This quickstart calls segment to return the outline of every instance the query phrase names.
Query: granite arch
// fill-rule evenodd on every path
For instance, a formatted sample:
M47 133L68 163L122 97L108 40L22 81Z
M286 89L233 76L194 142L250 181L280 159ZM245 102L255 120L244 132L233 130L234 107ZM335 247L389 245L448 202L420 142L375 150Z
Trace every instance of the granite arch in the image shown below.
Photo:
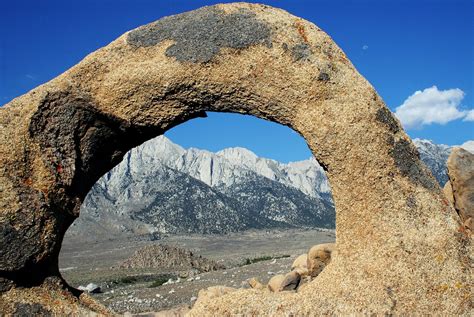
M469 254L471 250L470 238L457 231L460 221L430 173L420 161L415 147L372 86L360 75L339 47L317 26L281 10L261 5L237 3L203 8L191 12L165 18L126 33L105 47L91 54L78 64L53 80L15 99L0 109L0 184L2 191L0 199L0 292L0 309L7 312L32 307L36 310L67 313L102 309L68 288L59 275L57 260L63 235L77 216L81 202L96 180L115 165L129 149L189 119L205 115L206 111L232 112L252 115L288 126L303 136L316 158L325 169L331 183L336 207L337 247L333 261L317 279L300 293L269 294L255 290L243 290L197 305L190 315L246 313L263 314L317 314L445 312L469 313Z

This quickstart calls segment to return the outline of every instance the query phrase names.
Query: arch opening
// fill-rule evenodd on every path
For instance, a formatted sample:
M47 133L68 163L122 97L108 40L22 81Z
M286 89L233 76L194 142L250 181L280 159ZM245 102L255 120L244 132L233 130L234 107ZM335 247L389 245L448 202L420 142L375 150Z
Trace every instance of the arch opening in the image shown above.
M85 289L90 282L100 287L100 292L91 285L96 298L118 313L156 311L193 303L189 298L196 298L200 289L218 285L235 288L249 288L248 280L255 278L265 286L274 275L287 274L293 270L292 263L299 256L307 253L312 245L335 242L335 213L328 179L310 152L303 138L289 128L254 117L237 114L209 112L206 118L190 120L127 152L121 162L97 181L86 196L79 216L66 233L59 258L60 273L72 287ZM313 276L303 271L295 288L316 277L322 267ZM186 148L179 146L186 141Z

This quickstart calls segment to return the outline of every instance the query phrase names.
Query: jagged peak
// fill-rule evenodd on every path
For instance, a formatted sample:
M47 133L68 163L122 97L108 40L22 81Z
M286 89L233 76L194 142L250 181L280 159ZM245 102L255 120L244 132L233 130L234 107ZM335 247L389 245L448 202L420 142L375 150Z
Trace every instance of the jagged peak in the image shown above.
M428 147L434 147L446 150L451 148L451 146L444 144L438 144L432 141L433 140L416 138L412 140L414 141L413 142L419 149L421 148L422 149Z
M148 147L154 150L154 152L159 153L167 153L171 152L172 153L181 154L185 152L186 151L184 148L177 144L173 142L168 138L164 135L161 135L157 137L148 141L142 146L147 147Z
M256 160L259 158L255 153L250 150L246 148L240 147L229 147L231 148L226 148L216 153L217 155L226 157L227 158L243 158L247 160Z

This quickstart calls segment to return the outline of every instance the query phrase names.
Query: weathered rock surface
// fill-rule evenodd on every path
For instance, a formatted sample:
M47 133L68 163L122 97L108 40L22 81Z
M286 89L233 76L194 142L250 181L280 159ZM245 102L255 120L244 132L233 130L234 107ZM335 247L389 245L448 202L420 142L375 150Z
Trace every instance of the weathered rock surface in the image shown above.
M443 193L444 191L445 196L452 205L454 206L454 199L453 195L452 188L450 181L448 180L444 186L443 189Z
M274 292L278 292L296 290L300 283L301 279L301 275L296 271L292 271L286 274L278 274L272 277L269 281L267 286L270 291Z
M449 181L452 194L452 199L455 208L458 212L464 224L469 219L474 219L474 154L471 153L461 148L455 148L450 155L447 163L449 176ZM449 189L447 189L447 195L449 195Z
M396 314L401 316L427 313L470 315L470 287L473 283L468 256L473 251L470 239L458 230L459 216L446 200L438 184L419 158L416 148L373 88L356 70L338 46L317 26L280 10L262 5L236 3L203 8L192 12L165 18L127 33L91 55L63 74L0 108L0 308L3 313L12 314L26 303L31 311L53 311L60 316L87 310L100 311L93 303L81 301L60 282L51 286L46 281L60 277L57 258L65 231L78 215L82 201L95 182L121 160L128 150L189 119L205 115L205 111L215 111L245 113L289 126L304 137L315 157L328 174L336 209L337 250L323 272L300 292L264 292L253 289L241 289L216 297L198 300L189 316L224 315Z
M278 292L281 291L281 286L285 278L285 275L283 274L277 274L270 278L270 279L268 282L267 287L270 291L274 292Z
M237 289L231 287L223 286L214 286L210 287L206 288L208 289L203 289L199 291L197 299L195 305L199 305L199 304L208 302L213 300L224 295L235 292Z
M251 288L258 289L262 289L266 287L260 282L260 281L255 278L250 278L252 279L248 280L248 283Z
M331 255L336 245L332 243L327 244L322 244L311 247L307 255L307 268L310 276L315 277L319 275L326 266L330 263L331 259Z
M295 290L297 289L299 285L301 280L301 274L295 271L292 271L286 274L281 286L281 290L284 291Z
M291 268L292 270L298 268L307 268L307 260L308 256L306 253L297 257L292 264Z

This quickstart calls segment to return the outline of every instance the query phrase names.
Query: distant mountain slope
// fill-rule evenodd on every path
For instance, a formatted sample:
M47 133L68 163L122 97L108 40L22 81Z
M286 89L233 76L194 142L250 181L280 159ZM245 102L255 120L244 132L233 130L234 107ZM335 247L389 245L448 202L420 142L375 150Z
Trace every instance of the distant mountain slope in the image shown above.
M222 233L249 229L287 227L334 227L335 215L329 183L323 170L314 158L302 161L285 164L269 159L261 158L245 148L229 148L216 153L192 148L187 150L173 143L163 135L129 151L121 163L100 179L87 196L81 210L81 216L68 232L68 236L113 236L172 233ZM421 158L429 167L442 186L447 180L445 163L451 150L450 146L434 144L429 140L414 139Z
M146 143L128 152L121 163L104 176L97 182L84 201L81 211L81 216L68 231L67 237L81 236L86 239L90 237L132 236L153 233L223 233L251 229L302 227L334 227L335 216L326 178L321 168L314 164L314 160L297 163L283 164L272 160L259 158L250 151L240 148L229 149L216 153L195 149L185 150L162 136ZM319 193L321 187L324 191ZM301 191L299 185L305 192Z

